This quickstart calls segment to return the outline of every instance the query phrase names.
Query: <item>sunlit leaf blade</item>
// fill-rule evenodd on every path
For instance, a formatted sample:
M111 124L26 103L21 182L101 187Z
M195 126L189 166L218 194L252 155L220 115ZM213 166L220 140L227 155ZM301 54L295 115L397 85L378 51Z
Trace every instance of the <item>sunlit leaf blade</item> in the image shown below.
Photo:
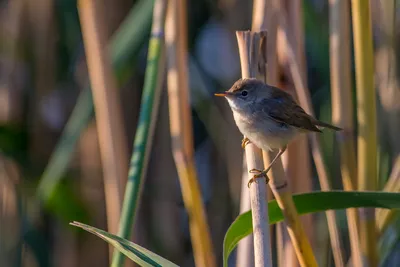
M113 246L126 256L141 266L150 267L156 266L157 267L177 267L179 266L146 249L125 239L119 237L102 230L96 228L82 223L74 222L70 225L76 226L85 230L101 238Z
M337 191L330 191L328 192L316 192L294 195L293 196L294 202L299 214L303 214L319 212L329 210L338 210L350 208L367 207L371 207L393 209L400 209L400 193L376 192L361 192L355 191L351 192ZM224 266L227 266L227 261L230 254L241 239L252 233L252 222L251 211L239 215L229 228L224 239L223 256ZM269 202L269 214L270 224L273 224L283 220L283 215L276 201L274 200Z

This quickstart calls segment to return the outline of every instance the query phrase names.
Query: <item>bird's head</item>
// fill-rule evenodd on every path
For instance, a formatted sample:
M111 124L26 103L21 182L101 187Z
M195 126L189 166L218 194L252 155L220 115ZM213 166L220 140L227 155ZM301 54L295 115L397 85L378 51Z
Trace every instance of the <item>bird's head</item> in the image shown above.
M217 96L221 96L226 98L231 108L235 111L246 111L252 108L256 104L260 102L269 95L268 86L263 82L254 78L243 78L245 79L240 79L234 83L232 87L227 91L220 93L214 94Z

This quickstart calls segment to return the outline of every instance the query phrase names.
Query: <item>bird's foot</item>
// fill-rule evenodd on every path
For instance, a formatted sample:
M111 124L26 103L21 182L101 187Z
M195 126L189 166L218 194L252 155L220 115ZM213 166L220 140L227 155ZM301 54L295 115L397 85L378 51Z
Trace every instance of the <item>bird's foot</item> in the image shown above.
M246 137L245 136L242 140L242 141L241 145L244 150L246 146L246 145L250 143L250 140Z
M263 178L263 176L266 180L266 184L268 184L269 180L268 176L267 175L268 170L260 170L256 169L252 169L248 172L251 173L255 173L255 174L248 182L248 188L250 187L251 183L252 183L256 180L254 179Z

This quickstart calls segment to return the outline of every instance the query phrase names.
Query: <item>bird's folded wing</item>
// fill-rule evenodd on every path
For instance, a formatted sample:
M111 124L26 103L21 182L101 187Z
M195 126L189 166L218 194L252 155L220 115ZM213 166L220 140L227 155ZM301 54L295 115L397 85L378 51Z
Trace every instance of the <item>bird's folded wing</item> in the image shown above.
M293 99L290 95L283 91L276 89L280 91L273 91L270 98L265 98L262 102L262 112L267 116L273 119L278 122L282 123L305 130L317 132L322 132L313 124L313 118L304 111Z

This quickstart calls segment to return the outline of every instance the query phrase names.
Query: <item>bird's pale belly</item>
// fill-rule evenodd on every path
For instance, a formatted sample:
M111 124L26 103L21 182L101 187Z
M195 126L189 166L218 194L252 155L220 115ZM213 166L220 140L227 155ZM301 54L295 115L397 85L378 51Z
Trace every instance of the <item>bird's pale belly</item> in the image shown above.
M277 121L263 119L262 121L253 121L249 122L239 118L235 118L236 123L238 127L242 134L246 136L250 141L258 147L266 151L269 150L273 150L281 148L285 146L295 137L298 132L296 128L293 127L286 124L282 124L275 122Z

